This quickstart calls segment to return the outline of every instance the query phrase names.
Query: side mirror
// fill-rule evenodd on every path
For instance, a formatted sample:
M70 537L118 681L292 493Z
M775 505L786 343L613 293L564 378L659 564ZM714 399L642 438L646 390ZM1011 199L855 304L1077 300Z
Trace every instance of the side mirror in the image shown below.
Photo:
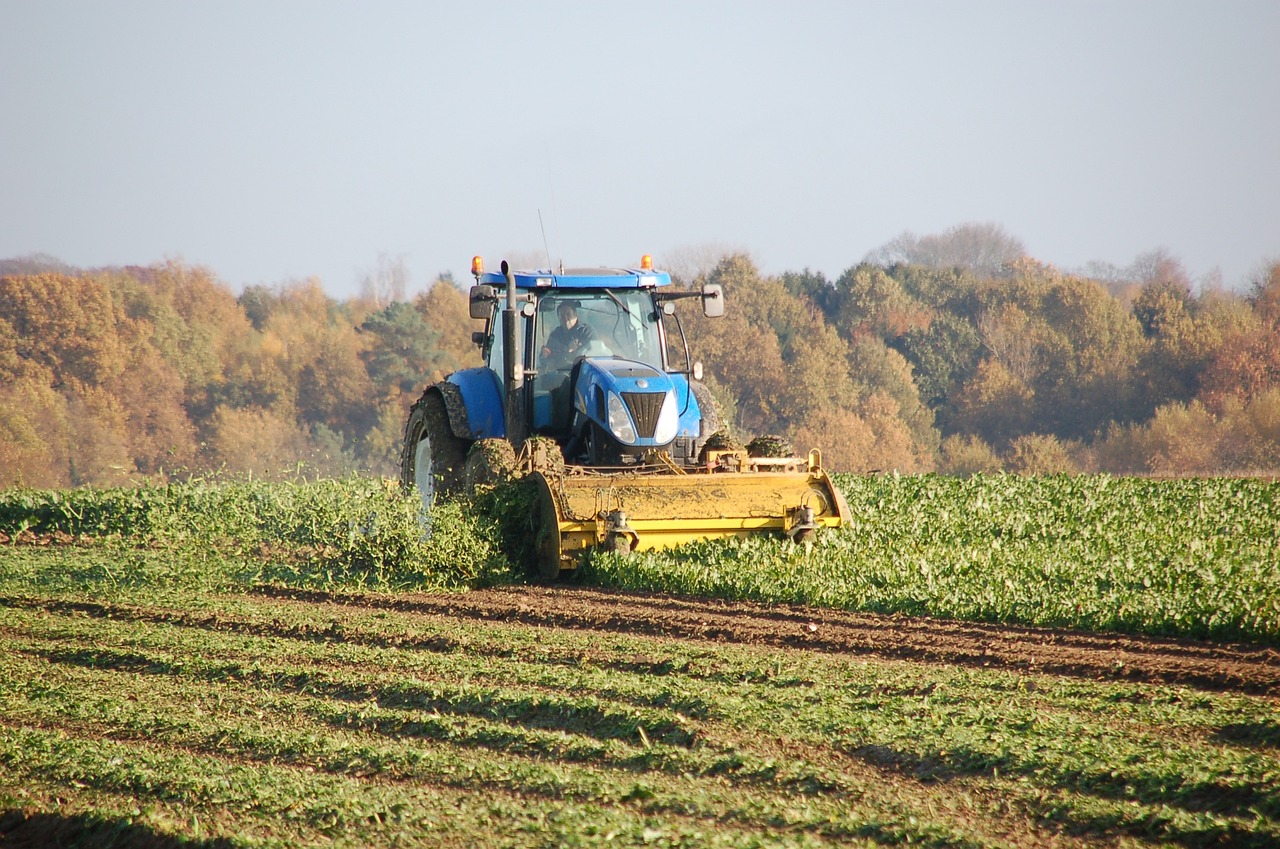
M487 340L486 334L482 331L472 331L471 338L472 343L479 347L483 348Z
M724 316L724 296L722 286L716 283L707 283L702 286L701 294L704 314L709 319Z
M496 291L493 286L482 284L471 286L469 297L470 318L482 320L490 317L492 310L492 303L497 300Z

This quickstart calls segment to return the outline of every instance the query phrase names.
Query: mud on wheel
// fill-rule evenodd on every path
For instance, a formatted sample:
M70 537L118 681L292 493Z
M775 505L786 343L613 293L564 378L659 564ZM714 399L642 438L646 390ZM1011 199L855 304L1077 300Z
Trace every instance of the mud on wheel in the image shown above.
M472 443L466 457L463 472L463 484L466 491L473 492L477 487L495 485L511 480L516 472L516 455L513 448L504 438L486 438Z
M430 506L438 496L447 497L457 494L462 489L464 467L468 442L454 435L449 425L448 416L444 401L438 391L428 389L411 410L406 428L405 439L401 460L401 484L406 489L416 485L421 495L424 506Z

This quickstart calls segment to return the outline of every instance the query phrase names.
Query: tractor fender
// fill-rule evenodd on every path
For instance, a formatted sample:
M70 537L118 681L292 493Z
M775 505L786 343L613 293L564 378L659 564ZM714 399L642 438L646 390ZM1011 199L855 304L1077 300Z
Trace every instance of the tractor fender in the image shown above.
M456 435L467 439L504 438L506 434L504 408L497 376L491 369L480 367L458 371L449 375L444 382L437 384L444 398L451 428Z

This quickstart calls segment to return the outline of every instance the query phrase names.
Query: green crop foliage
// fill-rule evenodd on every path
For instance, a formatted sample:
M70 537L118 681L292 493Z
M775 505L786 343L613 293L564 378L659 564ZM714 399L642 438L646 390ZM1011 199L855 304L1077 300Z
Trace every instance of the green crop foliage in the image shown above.
M25 531L37 535L63 534L127 552L149 549L181 552L177 559L202 558L209 576L230 572L229 579L241 584L262 581L311 586L464 589L511 581L513 566L502 548L502 529L492 516L462 503L440 505L432 512L429 535L425 533L419 498L403 494L393 483L376 479L354 478L300 483L193 483L123 489L44 491L16 489L0 492L0 531L14 537ZM121 566L137 554L128 552L119 558L103 555L104 570L119 580L143 580L146 571Z
M1095 845L1270 846L1280 839L1280 737L1272 698L744 646L459 617L418 609L403 595L189 586L160 598L150 582L120 583L103 599L98 549L0 548L0 828L41 816L83 845L333 846L958 846ZM159 579L161 551L140 567Z
M788 602L857 610L1153 634L1280 642L1280 484L1244 479L1155 480L1101 476L1022 477L1005 475L971 477L907 476L863 477L844 475L836 479L853 511L852 526L822 535L814 546L802 549L767 537L728 543L705 543L624 558L602 554L592 559L590 580L606 586L768 602Z
M1157 480L1100 476L841 476L836 479L852 508L852 526L820 535L814 546L801 549L771 538L697 544L627 557L596 555L577 580L604 586L746 600L807 604L855 610L1176 636L1280 642L1280 484L1248 479ZM0 493L0 532L87 536L121 551L99 557L100 586L143 581L162 587L176 580L238 584L269 582L299 586L464 589L522 580L530 539L530 492L519 484L481 492L474 500L438 505L424 537L417 501L380 480L355 479L297 484L188 484L136 489L51 491L9 490ZM174 558L148 558L154 550L175 551Z

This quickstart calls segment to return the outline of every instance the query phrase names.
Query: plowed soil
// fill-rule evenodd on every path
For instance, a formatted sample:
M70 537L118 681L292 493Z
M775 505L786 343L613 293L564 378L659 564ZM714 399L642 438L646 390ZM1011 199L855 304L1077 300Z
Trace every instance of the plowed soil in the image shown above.
M1117 681L1173 684L1211 691L1226 691L1273 696L1280 695L1280 650L1261 646L951 621L902 616L888 616L779 605L762 605L590 589L523 587L474 591L463 595L387 597L280 590L262 590L271 595L348 605L382 607L481 620L512 622L564 629L648 635L679 640L799 648L816 651Z

